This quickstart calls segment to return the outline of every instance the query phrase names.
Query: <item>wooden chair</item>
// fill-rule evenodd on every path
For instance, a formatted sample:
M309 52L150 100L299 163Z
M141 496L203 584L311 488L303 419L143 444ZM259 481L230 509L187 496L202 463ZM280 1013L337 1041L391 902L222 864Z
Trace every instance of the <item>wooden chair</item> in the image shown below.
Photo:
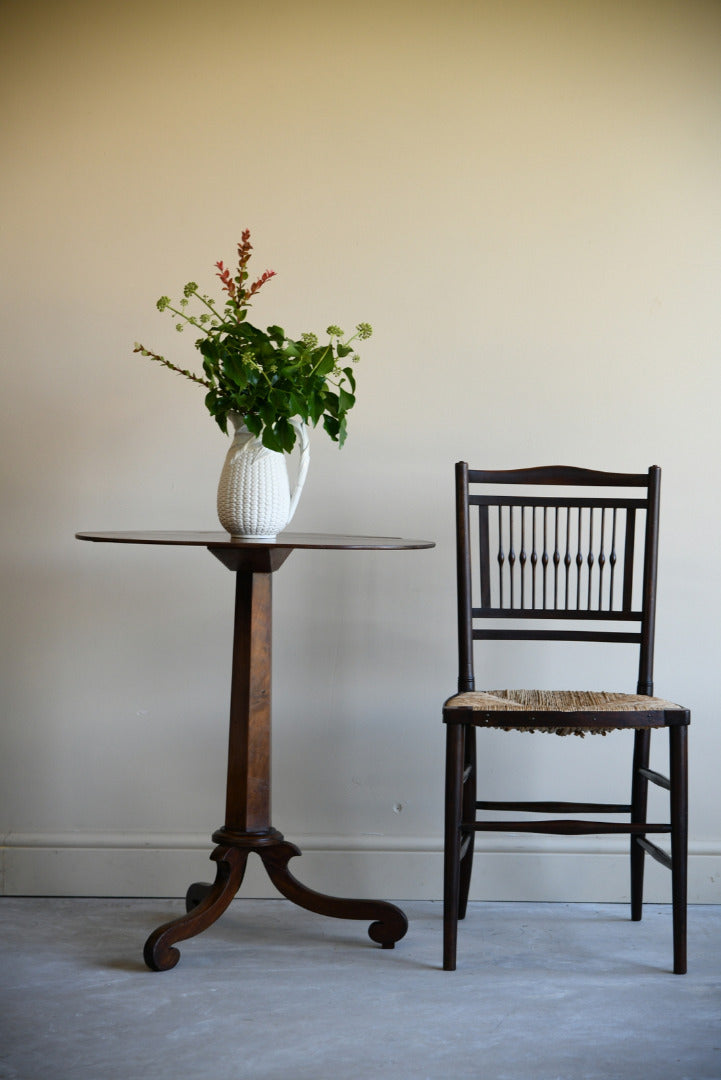
M459 666L458 693L445 703L446 765L444 883L444 970L455 970L458 920L465 918L476 831L506 831L572 835L630 833L631 919L642 919L644 856L648 853L672 871L674 973L686 973L687 753L688 709L652 696L660 469L653 465L646 474L618 474L567 467L546 467L500 472L470 470L464 461L456 464L456 522ZM476 801L476 728L582 734L632 729L634 736L630 803L626 804L577 802ZM635 695L603 691L475 690L473 659L474 640L620 642L639 647L638 682ZM630 820L549 819L479 820L477 811L514 811L518 813L629 815ZM669 729L669 778L649 769L650 736L654 728ZM670 822L647 822L648 781L670 792ZM649 839L648 835L670 832L671 856Z

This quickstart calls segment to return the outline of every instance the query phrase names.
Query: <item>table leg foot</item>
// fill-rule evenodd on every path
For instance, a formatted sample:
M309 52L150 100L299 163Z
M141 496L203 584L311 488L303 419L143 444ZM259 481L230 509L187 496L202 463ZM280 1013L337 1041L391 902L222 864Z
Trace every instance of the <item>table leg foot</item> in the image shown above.
M197 935L214 923L225 910L239 889L244 875L248 852L235 848L217 847L210 856L217 864L216 880L212 886L196 885L191 886L186 897L187 914L161 926L152 933L146 942L144 949L144 961L151 970L162 971L172 969L178 962L180 955L174 944Z
M202 882L198 882L190 885L186 893L185 902L186 912L189 913L199 906L213 887L212 883Z
M301 884L290 872L287 867L290 858L301 854L300 849L292 843L285 841L279 844L257 849L271 880L280 893L292 902L306 909L322 915L345 919L374 920L368 930L369 937L385 949L391 949L407 932L408 922L404 913L394 905L384 901L338 898L317 892Z

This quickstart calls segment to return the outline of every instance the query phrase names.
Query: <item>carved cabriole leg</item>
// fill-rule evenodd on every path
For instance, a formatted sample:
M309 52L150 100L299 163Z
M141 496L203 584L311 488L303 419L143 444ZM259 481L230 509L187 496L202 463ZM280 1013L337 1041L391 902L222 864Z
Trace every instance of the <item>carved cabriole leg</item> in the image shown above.
M202 900L186 914L161 926L150 935L144 947L144 961L151 970L164 971L173 968L181 956L173 944L197 935L214 923L225 910L239 889L244 875L248 852L228 847L217 847L210 856L217 864L216 882L209 887Z
M638 772L643 768L648 768L649 762L651 729L637 729L634 734L634 747L632 771L631 817L633 823L645 822L647 814L648 780ZM630 865L631 917L633 921L640 921L642 917L643 900L644 860L645 853L636 836L630 836Z
M405 914L393 904L383 901L340 898L319 893L301 884L286 867L290 859L301 854L297 846L289 842L284 842L257 849L271 880L280 893L296 905L321 915L354 920L374 919L368 931L369 937L385 949L390 949L407 933L408 923Z

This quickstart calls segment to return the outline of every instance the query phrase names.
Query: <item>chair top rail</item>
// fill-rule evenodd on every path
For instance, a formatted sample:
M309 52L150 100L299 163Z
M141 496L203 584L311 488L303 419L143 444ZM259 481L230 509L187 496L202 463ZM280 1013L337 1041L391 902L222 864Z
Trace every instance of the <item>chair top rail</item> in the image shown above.
M532 468L509 470L468 470L468 479L470 483L493 483L569 485L636 487L649 487L649 473L619 473L585 469L573 466L542 466Z

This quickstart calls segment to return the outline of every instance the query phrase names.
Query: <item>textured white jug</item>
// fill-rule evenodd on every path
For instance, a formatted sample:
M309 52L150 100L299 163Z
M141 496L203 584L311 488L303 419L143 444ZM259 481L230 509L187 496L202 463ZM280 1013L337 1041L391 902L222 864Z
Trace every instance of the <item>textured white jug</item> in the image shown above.
M238 415L229 414L235 433L221 473L217 496L217 512L222 527L235 539L271 540L290 523L297 506L309 464L309 441L306 425L297 419L291 421L298 435L300 458L297 480L291 492L285 455L265 447L260 440L249 432Z

